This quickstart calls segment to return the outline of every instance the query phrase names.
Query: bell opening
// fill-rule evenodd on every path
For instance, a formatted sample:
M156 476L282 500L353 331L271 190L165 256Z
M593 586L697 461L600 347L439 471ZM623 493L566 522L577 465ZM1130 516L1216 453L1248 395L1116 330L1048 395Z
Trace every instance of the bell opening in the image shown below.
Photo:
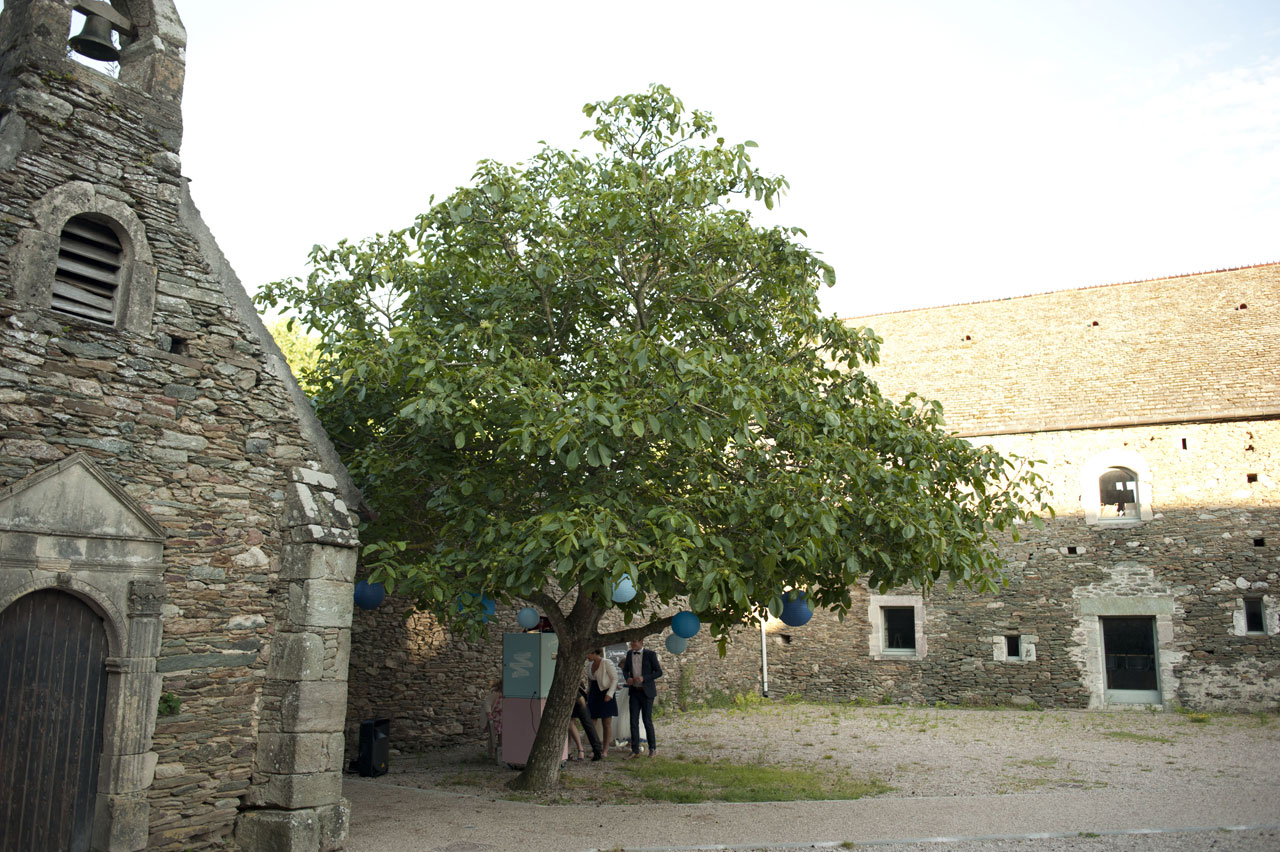
M118 77L118 63L120 55L120 36L107 19L97 15L88 15L73 11L70 32L75 34L68 39L68 53L71 58L84 65L99 71L112 77Z

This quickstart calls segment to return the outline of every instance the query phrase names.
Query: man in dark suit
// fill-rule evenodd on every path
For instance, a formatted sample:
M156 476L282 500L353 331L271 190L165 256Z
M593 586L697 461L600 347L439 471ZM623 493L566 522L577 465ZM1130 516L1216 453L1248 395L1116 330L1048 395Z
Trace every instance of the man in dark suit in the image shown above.
M647 733L649 756L653 756L656 750L656 736L652 716L653 703L657 693L655 681L663 675L656 652L643 648L643 641L637 638L629 643L630 648L623 662L622 671L624 681L628 687L629 699L630 733L631 752L627 759L639 757L639 724L642 717Z

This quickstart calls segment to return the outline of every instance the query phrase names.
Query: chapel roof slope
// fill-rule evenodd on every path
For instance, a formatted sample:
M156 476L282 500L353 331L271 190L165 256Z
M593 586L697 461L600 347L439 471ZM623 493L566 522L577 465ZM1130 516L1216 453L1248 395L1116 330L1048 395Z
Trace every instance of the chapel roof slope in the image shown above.
M848 324L873 328L884 340L880 365L868 371L890 396L899 397L910 391L942 401L948 428L967 436L1171 422L1190 422L1280 416L1280 262L1224 271L853 318Z

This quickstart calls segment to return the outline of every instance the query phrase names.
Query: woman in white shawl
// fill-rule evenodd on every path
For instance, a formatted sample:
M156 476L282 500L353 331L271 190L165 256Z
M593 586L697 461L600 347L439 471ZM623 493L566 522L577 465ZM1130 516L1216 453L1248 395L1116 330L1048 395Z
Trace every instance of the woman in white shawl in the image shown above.
M589 685L587 700L589 714L593 720L601 719L603 730L602 735L603 753L607 757L608 748L612 741L612 720L619 714L615 694L620 680L615 665L603 655L603 649L598 648L588 653L588 660L586 664L586 677Z

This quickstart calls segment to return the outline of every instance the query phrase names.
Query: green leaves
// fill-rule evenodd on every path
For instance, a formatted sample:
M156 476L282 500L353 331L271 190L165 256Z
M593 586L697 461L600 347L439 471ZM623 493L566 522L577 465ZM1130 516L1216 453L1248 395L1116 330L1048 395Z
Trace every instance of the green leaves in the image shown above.
M928 586L943 576L982 587L1000 577L989 534L1037 517L1043 484L1027 465L946 435L941 406L915 398L889 400L859 369L878 360L880 339L821 314L816 290L835 281L834 270L800 242L801 229L754 225L750 211L775 205L788 184L752 165L753 142L727 143L707 113L688 110L665 86L584 107L598 151L584 153L545 147L516 167L481 161L471 182L397 232L312 251L310 275L263 287L260 303L292 305L299 327L315 332L315 409L379 518L363 532L368 565L442 618L456 620L458 597L483 591L499 598L575 591L593 607L560 613L585 635L593 631L617 578L631 576L642 593L622 609L629 616L684 598L716 634L774 604L784 586L806 587L814 605L847 610L850 584Z

